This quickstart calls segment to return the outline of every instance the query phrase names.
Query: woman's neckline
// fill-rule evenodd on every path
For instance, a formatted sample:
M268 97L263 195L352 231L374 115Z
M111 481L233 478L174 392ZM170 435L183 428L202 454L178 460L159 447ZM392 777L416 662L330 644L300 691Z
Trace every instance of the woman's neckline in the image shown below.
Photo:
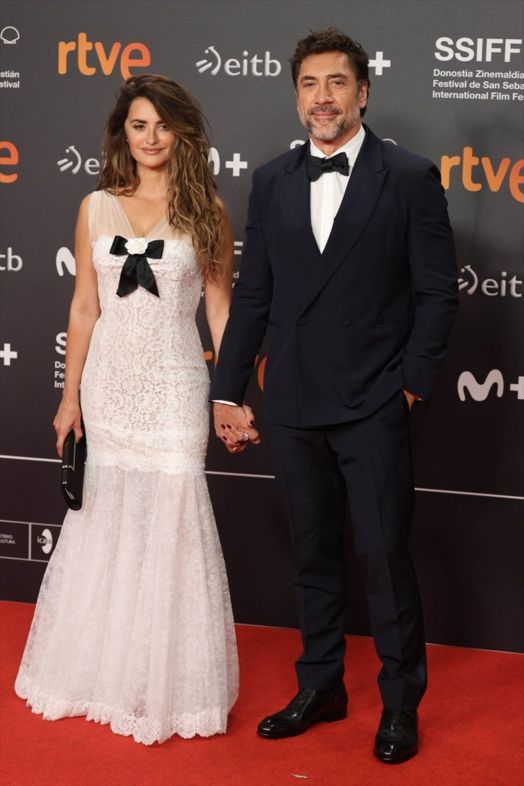
M119 196L115 194L109 194L116 202L130 230L133 237L142 237L146 238L151 236L164 222L167 222L167 219L165 215L158 221L144 234L140 234L136 232L130 219L123 205L120 200Z

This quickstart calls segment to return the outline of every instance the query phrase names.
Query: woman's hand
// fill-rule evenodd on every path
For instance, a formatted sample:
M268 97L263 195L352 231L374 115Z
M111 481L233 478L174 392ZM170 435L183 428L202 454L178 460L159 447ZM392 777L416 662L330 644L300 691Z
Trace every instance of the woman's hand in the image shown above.
M82 437L79 391L84 364L86 359L93 329L100 314L96 271L93 263L88 224L88 215L90 194L81 203L75 234L75 252L76 268L75 289L71 305L67 333L65 378L62 399L53 422L57 437L56 447L59 458L63 457L63 443L70 430L74 429L76 442Z
M62 399L53 422L57 437L56 447L59 458L62 458L64 440L71 429L75 431L75 436L77 443L83 434L81 427L81 410L78 402L67 401Z

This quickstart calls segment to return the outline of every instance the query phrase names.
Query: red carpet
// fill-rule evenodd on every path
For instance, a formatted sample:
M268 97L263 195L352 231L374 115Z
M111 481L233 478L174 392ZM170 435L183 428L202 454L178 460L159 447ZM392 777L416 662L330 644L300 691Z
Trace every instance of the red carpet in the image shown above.
M145 747L82 718L48 722L31 713L15 695L12 687L33 611L32 604L1 603L0 607L1 663L1 786L289 786L305 784L316 786L524 786L523 725L523 657L518 655L436 646L429 647L430 686L421 711L421 754L403 765L389 766L376 761L370 751L380 712L380 701L375 682L377 666L371 639L349 636L346 683L350 694L350 714L345 721L317 725L301 737L277 741L258 739L254 730L259 718L285 704L295 691L293 660L300 645L296 631L238 626L242 694L232 714L227 735L204 739L183 740L174 737L161 746Z

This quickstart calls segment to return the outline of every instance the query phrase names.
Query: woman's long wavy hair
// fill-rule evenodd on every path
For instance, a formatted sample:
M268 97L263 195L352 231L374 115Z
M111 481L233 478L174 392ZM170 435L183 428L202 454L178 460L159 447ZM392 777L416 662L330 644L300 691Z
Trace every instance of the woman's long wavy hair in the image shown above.
M141 97L147 98L153 105L161 118L176 135L169 166L168 209L169 222L174 228L190 235L200 264L205 275L215 278L220 273L220 251L222 243L222 226L223 212L217 196L216 186L208 164L209 143L204 126L205 120L199 107L187 91L177 83L159 75L145 74L127 79L120 91L116 104L109 117L103 136L102 146L104 162L97 188L115 194L130 196L135 193L140 181L136 169L136 163L130 153L125 134L124 125L132 100Z

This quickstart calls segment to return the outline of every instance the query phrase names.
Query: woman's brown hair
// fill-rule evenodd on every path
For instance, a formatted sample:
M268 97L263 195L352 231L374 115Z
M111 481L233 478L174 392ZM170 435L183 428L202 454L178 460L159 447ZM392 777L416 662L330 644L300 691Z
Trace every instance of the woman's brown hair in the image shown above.
M104 161L97 188L115 194L130 196L135 193L140 181L136 169L136 163L130 153L126 140L124 125L132 101L139 97L147 98L151 102L162 119L174 133L175 141L169 167L168 208L169 222L174 228L190 235L198 258L204 273L212 278L220 272L220 251L222 244L222 226L223 212L216 191L216 186L208 164L209 142L205 131L203 114L195 101L185 89L175 82L159 75L144 74L127 79L121 89L116 104L109 117L103 136L102 144Z

